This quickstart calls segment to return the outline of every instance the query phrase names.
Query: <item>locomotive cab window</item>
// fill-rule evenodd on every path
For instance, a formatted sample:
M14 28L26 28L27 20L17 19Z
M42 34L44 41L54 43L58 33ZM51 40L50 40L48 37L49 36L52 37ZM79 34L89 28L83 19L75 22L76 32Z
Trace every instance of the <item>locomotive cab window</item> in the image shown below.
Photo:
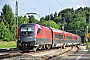
M34 31L34 27L28 27L28 34L32 34Z
M24 35L26 34L27 28L26 27L22 27L21 30L21 34Z
M34 27L21 27L21 34L33 34L34 30Z
M37 34L40 33L40 29L41 31L40 27L37 32Z

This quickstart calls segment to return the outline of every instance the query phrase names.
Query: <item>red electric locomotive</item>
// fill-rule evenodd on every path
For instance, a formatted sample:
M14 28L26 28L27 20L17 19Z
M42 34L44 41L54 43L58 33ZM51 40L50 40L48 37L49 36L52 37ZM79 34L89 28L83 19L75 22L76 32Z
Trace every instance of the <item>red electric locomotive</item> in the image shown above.
M19 29L18 30L18 35L17 48L18 48L23 51L28 51L33 49L34 50L43 48L42 49L48 48L46 49L49 49L51 47L52 43L52 32L50 28L40 25L32 23L27 23L29 24L24 24L20 25Z

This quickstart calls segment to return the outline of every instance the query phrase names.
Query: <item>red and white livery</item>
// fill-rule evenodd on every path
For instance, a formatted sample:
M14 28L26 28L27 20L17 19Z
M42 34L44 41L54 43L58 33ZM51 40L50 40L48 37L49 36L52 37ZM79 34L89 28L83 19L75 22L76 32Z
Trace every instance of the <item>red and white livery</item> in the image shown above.
M17 48L18 48L23 51L26 51L40 49L49 49L53 47L58 47L63 46L61 47L68 45L80 44L81 42L81 37L77 35L67 32L60 30L56 30L58 29L51 28L37 24L31 23L27 23L29 24L24 24L20 25L20 27L18 29L18 33Z

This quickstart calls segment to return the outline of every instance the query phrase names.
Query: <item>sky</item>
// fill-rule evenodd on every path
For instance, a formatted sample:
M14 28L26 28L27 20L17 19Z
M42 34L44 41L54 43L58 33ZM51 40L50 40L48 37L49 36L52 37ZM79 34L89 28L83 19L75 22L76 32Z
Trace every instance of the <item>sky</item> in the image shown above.
M90 7L90 0L17 0L18 2L18 15L21 16L21 15L24 16L25 14L29 12L32 13L36 13L39 15L34 15L37 20L38 18L38 21L41 17L45 17L45 16L50 14L51 13L55 14L53 13L58 12L56 13L61 12L59 11L63 10L67 8L73 8L74 10L79 8L80 7ZM2 9L5 4L9 4L12 9L12 10L15 15L15 8L16 0L0 0L0 12L2 12Z

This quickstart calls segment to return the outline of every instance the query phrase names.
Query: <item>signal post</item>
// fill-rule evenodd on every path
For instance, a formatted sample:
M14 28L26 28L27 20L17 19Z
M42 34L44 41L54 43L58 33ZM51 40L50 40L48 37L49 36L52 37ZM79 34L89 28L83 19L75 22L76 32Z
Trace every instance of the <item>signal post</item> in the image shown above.
M65 21L65 17L64 13L61 14L62 20L62 24L63 36L63 40L64 42L64 27ZM65 48L65 44L63 42L64 45L63 44L62 48Z
M88 34L88 30L89 18L89 14L86 14L86 36L87 48L88 50L88 40L87 36Z

